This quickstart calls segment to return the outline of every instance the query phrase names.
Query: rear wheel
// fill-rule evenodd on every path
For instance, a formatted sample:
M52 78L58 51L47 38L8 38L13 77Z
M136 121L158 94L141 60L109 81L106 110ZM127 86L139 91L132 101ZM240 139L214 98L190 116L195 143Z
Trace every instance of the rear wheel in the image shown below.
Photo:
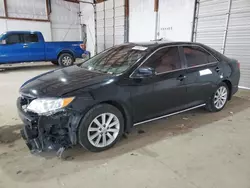
M118 109L111 105L107 104L101 104L92 108L84 117L79 127L78 132L78 138L79 142L82 146L90 151L94 152L98 152L106 150L110 148L121 138L124 128L124 119L122 113Z
M59 56L58 61L59 65L65 67L67 67L73 65L74 61L74 58L71 54L67 53L63 53Z
M207 104L206 108L210 111L213 112L217 112L223 109L225 106L228 100L229 92L228 86L223 82L217 87L217 89Z

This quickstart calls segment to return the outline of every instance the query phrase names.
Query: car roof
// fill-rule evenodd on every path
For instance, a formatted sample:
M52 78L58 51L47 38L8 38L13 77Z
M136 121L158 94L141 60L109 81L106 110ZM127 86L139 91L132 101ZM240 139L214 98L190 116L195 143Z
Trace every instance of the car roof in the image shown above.
M196 45L200 46L204 48L208 51L214 56L218 59L221 60L227 60L227 57L222 54L219 52L213 49L212 48L201 43L194 42L182 41L178 41L160 40L156 41L142 42L136 42L124 44L125 45L129 45L140 46L147 47L149 51L153 51L161 47L170 46L176 46L181 45L179 46L188 45Z
M138 46L142 46L150 48L156 48L164 46L179 45L198 45L205 46L199 43L184 41L173 41L163 40L159 41L155 40L157 41L141 42L136 42L126 43L128 44Z
M39 31L8 31L5 33L10 34L16 34L20 33L25 34L35 33L39 33Z

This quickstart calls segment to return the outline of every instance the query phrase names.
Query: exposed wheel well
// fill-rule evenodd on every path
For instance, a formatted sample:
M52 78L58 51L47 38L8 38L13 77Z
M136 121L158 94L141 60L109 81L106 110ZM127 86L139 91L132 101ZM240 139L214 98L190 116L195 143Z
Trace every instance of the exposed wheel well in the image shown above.
M223 82L228 86L229 92L228 100L231 100L232 94L232 83L228 80L224 80Z
M59 58L61 54L67 53L71 55L72 55L72 56L75 60L74 54L70 51L65 50L63 51L62 51L58 54L57 59Z
M124 118L124 130L125 132L129 132L133 125L132 126L132 122L131 117L129 113L125 107L119 103L115 101L104 101L106 102L102 102L102 104L107 103L105 104L109 104L117 108L122 114Z

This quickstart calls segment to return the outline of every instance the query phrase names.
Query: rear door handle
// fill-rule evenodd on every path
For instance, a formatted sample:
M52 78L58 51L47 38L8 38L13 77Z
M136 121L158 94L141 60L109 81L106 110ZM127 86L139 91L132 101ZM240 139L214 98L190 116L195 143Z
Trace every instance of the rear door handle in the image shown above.
M24 43L23 48L28 48L28 46L29 45L25 44Z
M221 69L218 67L216 67L215 70L216 72L220 72Z
M177 80L183 81L186 77L185 75L181 75L177 77Z

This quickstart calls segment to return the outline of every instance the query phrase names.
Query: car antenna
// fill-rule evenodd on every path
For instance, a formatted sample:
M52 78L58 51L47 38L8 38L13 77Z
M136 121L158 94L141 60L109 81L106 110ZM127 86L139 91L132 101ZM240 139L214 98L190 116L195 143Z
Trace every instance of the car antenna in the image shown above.
M162 38L158 39L150 40L152 41L162 41L164 39Z

